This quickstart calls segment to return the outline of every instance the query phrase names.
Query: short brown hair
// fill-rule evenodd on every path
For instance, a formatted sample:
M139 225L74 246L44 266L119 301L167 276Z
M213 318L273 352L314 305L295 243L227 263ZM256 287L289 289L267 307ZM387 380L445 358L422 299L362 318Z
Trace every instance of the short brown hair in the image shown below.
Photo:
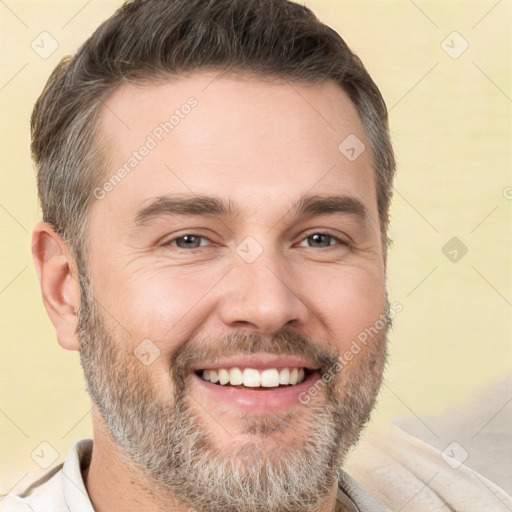
M35 106L31 119L32 153L38 171L37 182L44 220L50 223L69 245L77 260L85 257L87 220L93 190L107 172L96 141L99 111L106 100L124 81L144 82L182 74L201 69L229 69L233 71L306 83L318 83L333 79L346 91L357 109L370 142L376 178L378 208L383 242L387 243L387 231L395 163L388 127L387 110L382 96L361 61L334 30L319 21L309 8L287 0L133 0L126 3L98 28L73 57L65 57L54 70Z

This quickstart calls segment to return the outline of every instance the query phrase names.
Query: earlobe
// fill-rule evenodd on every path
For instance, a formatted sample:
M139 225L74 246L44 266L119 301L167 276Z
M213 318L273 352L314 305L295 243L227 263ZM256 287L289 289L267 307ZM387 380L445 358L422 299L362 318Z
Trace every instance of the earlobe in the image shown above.
M80 289L76 270L76 266L69 247L55 231L51 225L45 222L39 222L34 228L32 238L32 250L34 263L41 290L43 301L47 312L56 330L57 337L61 346L69 350L79 350L79 342L77 334L78 317L77 313L80 305Z

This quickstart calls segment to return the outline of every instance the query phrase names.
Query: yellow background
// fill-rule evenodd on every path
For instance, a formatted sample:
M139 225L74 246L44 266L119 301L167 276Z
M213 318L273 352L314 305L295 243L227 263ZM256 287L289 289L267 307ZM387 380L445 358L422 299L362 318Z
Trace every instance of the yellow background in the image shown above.
M398 414L425 416L445 413L497 379L503 378L511 368L511 201L505 197L512 184L511 169L511 3L490 1L308 1L304 2L337 31L359 55L381 89L389 107L392 134L399 165L393 204L389 272L390 300L402 303L403 311L396 316L391 337L391 356L386 381L373 422L379 424ZM0 3L0 37L2 64L0 79L1 139L0 239L1 243L0 305L2 333L0 352L0 492L19 492L44 472L31 458L31 452L45 440L60 454L56 463L63 460L74 440L91 435L90 410L77 354L60 349L42 303L30 251L30 231L40 215L36 198L35 175L29 155L29 119L32 107L52 69L63 55L71 53L121 3L117 1L8 1ZM50 33L60 47L44 60L30 46L42 31ZM456 235L469 250L456 264L444 255L441 248ZM455 60L441 47L445 38L451 44L456 30L470 46Z

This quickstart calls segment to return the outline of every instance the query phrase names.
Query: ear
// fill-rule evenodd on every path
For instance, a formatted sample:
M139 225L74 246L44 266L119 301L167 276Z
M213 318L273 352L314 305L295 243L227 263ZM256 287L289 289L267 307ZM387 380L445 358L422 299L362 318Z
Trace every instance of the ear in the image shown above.
M55 231L49 223L39 222L34 228L32 238L32 250L34 263L41 290L42 297L48 315L56 330L57 338L60 345L69 350L79 350L79 342L77 334L78 317L77 313L80 305L80 289L76 266L69 247Z

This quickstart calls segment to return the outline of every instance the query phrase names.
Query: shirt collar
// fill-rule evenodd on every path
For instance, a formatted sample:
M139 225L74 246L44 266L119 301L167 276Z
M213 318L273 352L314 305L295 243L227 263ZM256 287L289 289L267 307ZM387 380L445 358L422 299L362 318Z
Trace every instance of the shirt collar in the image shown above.
M70 512L95 512L93 508L87 491L84 482L82 472L89 464L91 459L93 443L93 438L85 438L76 442L70 450L62 468L62 487L65 500Z

